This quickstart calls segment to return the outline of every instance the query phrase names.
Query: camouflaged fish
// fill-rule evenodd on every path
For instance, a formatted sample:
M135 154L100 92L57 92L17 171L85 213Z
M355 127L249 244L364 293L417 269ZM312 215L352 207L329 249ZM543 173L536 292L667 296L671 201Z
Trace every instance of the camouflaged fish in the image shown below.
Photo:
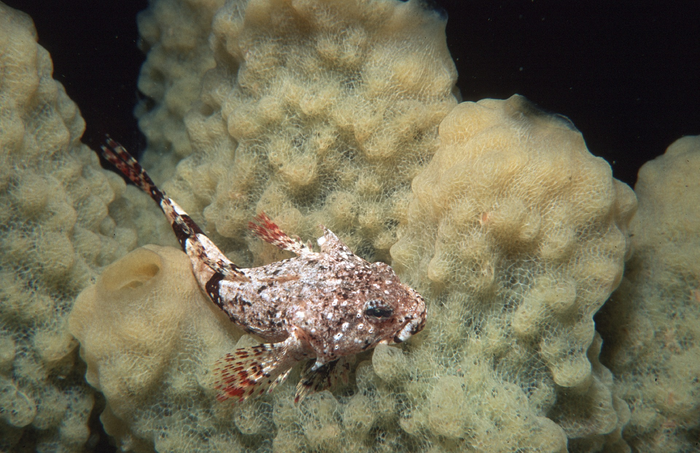
M159 189L135 159L118 143L108 137L106 146L102 146L103 156L131 181L151 196L159 205L171 225L180 244L191 260L193 272L201 288L215 304L223 310L233 322L247 332L262 338L268 343L237 349L217 362L219 400L234 398L241 402L251 396L268 392L284 381L298 362L306 361L296 392L295 403L311 392L327 389L332 385L337 374L347 366L346 357L372 348L381 343L401 343L424 328L426 308L423 298L411 288L401 283L391 267L381 262L370 263L352 253L334 233L322 226L324 234L318 241L320 252L315 252L308 246L286 234L262 212L248 225L256 235L281 249L293 252L296 257L255 268L239 268L225 256L182 209Z

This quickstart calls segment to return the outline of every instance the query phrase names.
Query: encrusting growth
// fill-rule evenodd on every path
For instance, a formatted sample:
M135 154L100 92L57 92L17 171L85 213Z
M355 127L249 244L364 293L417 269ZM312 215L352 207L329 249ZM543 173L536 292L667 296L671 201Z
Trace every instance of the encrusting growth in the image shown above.
M201 288L217 306L221 308L233 322L249 333L257 335L269 343L238 349L219 360L215 370L219 375L220 400L234 398L241 402L251 396L271 391L285 380L294 365L309 358L316 361L304 367L296 392L295 403L311 392L328 389L335 380L334 374L346 369L345 357L370 349L381 343L401 343L423 329L425 323L426 308L423 298L411 288L401 283L391 267L381 262L370 263L352 253L333 232L323 227L324 235L317 241L321 250L317 253L299 240L288 236L262 212L250 224L250 229L258 236L281 249L295 253L297 257L254 268L240 268L230 261L212 242L182 208L158 188L136 160L118 143L108 137L107 146L102 147L103 156L131 181L157 202L170 223L179 242L191 261L193 272Z

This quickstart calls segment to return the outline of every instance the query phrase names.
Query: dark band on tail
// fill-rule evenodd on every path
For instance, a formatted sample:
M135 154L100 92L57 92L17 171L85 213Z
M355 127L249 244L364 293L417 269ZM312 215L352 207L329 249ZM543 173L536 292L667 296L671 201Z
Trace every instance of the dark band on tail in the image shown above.
M205 286L205 290L208 295L213 302L217 305L221 307L223 306L223 302L220 293L220 282L225 279L225 275L218 272L213 274L211 278L208 281Z
M150 177L134 157L121 145L108 136L106 142L108 146L102 146L102 155L133 183L147 193L160 205L165 197L165 195L154 183Z
M102 146L102 155L133 183L153 198L166 215L182 248L186 251L186 241L191 238L195 238L197 234L204 234L200 227L185 212L178 212L173 201L168 197L155 184L147 173L134 157L121 145L107 136L106 146Z
M188 239L196 239L196 234L204 234L200 227L185 213L162 191L158 188L147 173L134 157L121 145L107 136L106 145L101 147L103 156L134 184L148 194L155 200L170 222L177 239L184 251L187 252L186 244Z
M198 234L204 234L200 227L186 214L180 214L174 221L171 225L178 241L183 249L185 251L186 241L190 238L194 238Z
M102 146L102 155L134 184L148 194L156 201L168 220L183 250L190 258L195 269L201 269L202 264L208 266L214 273L210 276L199 273L195 270L195 275L213 302L221 308L225 310L220 291L220 281L227 279L246 279L245 275L216 247L201 229L181 207L158 188L140 164L120 144L108 137L106 142L106 146Z

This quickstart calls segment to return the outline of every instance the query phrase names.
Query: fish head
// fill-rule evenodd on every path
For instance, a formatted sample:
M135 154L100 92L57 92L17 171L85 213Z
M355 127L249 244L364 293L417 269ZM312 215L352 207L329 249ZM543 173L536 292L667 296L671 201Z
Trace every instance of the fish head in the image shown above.
M320 363L327 363L340 357L361 352L372 348L381 343L391 344L404 342L424 328L427 312L425 302L421 295L409 286L402 283L392 268L383 262L370 263L354 254L331 231L327 230L320 243L323 258L319 261L327 271L327 277L318 279L323 281L323 297L318 297L318 303L309 305L302 316L304 328Z
M391 344L404 342L424 328L427 312L424 299L419 293L409 286L402 283L392 268L383 262L375 262L370 265L372 272L363 298L361 319L376 332L375 345L381 343Z

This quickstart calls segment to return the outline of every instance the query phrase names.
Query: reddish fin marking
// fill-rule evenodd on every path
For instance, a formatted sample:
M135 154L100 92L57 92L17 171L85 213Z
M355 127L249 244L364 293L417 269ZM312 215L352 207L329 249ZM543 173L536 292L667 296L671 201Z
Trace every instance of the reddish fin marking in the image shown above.
M249 229L255 234L263 240L283 250L291 251L297 255L301 255L310 252L310 248L299 240L290 237L263 212L260 212L248 225Z
M285 381L291 370L291 366L284 367L284 346L281 342L274 344L262 344L245 348L240 348L218 360L214 370L219 376L220 382L214 387L221 392L216 399L220 401L224 401L230 398L234 398L241 402L252 395L260 395L266 392L270 392L278 385Z

